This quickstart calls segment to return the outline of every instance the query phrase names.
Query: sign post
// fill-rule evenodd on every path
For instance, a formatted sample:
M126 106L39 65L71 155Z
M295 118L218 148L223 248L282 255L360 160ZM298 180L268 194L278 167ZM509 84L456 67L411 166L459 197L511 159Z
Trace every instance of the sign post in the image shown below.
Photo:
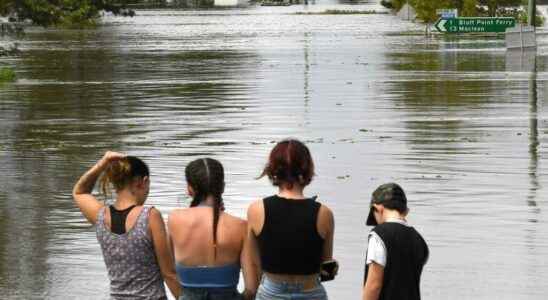
M536 0L529 0L528 5L528 25L531 26L535 27L536 21L535 23L536 17Z
M468 17L464 18L455 18L445 19L441 18L435 23L435 27L439 32L446 33L504 33L506 29L516 26L516 19L507 17L495 18L479 18Z

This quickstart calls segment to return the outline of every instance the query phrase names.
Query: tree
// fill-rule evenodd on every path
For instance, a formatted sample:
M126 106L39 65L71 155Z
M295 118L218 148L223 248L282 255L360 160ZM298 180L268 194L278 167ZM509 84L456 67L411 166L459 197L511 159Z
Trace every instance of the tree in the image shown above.
M498 9L502 7L517 7L521 5L523 1L524 0L479 0L479 5L483 5L488 7L488 15L492 17L496 16L497 14Z
M395 9L393 10L398 11L409 1L405 0L382 0L381 3L384 6L390 9Z
M477 11L477 0L464 0L463 7L462 7L460 15L464 17L473 17L477 16L478 12Z
M438 19L438 16L436 12L439 9L452 8L451 1L447 0L438 0L434 1L428 0L413 0L409 2L415 9L417 13L417 17L421 20L427 23L432 23Z
M0 0L0 15L5 16L9 16L19 21L28 20L32 21L34 24L44 26L55 26L84 27L95 24L95 22L99 16L101 11L111 12L117 14L130 16L135 15L133 11L125 9L126 1L122 0L26 0Z

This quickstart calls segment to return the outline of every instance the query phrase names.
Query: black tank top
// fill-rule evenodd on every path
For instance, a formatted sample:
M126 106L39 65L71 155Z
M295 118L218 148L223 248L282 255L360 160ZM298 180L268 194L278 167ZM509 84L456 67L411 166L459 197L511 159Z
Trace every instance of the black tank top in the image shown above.
M267 272L277 274L308 275L319 273L322 256L324 240L317 231L317 222L318 214L321 204L315 201L316 197L302 200L285 199L276 195L263 199L265 214L264 224L261 233L257 236L262 268Z
M113 206L115 205L110 205L111 227L111 232L118 234L124 234L126 233L126 229L125 225L127 217L130 212L137 205L133 205L123 210L118 210Z

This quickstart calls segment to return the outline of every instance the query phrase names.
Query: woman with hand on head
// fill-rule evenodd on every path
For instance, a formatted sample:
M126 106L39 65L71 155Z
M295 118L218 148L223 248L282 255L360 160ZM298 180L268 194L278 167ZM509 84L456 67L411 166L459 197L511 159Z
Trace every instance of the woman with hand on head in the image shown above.
M137 157L129 156L114 152L107 152L102 159L98 162L79 179L73 190L73 198L83 214L91 224L96 225L97 238L102 250L110 281L110 294L112 299L167 299L164 286L164 280L173 294L178 297L180 293L180 287L177 283L172 256L169 249L165 225L159 211L153 207L147 207L143 206L149 192L150 180L149 170L146 164ZM107 207L92 195L93 187L102 173L101 184L102 190L105 195L110 191L112 185L116 191L116 199L114 204Z
M168 231L176 263L177 275L183 290L180 300L201 300L212 299L216 300L253 299L258 283L256 267L252 265L248 244L246 240L248 222L224 212L224 208L222 196L225 187L223 166L219 161L209 158L193 160L185 169L188 193L192 198L190 208L174 210L169 216L168 223ZM238 294L237 287L239 280L240 268L242 268L245 287L243 295Z
M314 174L314 166L311 155L307 147L299 141L290 139L278 143L272 150L267 164L261 176L268 176L273 185L278 187L277 194L255 202L248 208L248 235L252 245L254 260L262 267L263 275L256 299L264 300L275 299L327 299L326 291L320 282L320 275L327 275L327 280L334 278L338 268L337 263L332 260L334 225L334 218L330 208L316 201L316 197L309 198L304 196L304 189L311 181ZM323 274L321 265L330 266L329 274Z

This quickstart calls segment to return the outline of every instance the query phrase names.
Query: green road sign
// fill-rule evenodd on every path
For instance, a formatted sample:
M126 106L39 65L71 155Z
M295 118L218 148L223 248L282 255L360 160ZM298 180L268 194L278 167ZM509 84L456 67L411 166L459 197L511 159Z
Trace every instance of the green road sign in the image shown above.
M480 33L495 32L505 32L507 28L514 27L516 24L516 19L507 17L497 18L477 18L467 17L465 18L460 18L440 19L436 22L435 26L438 31L446 33L459 33L476 32Z

